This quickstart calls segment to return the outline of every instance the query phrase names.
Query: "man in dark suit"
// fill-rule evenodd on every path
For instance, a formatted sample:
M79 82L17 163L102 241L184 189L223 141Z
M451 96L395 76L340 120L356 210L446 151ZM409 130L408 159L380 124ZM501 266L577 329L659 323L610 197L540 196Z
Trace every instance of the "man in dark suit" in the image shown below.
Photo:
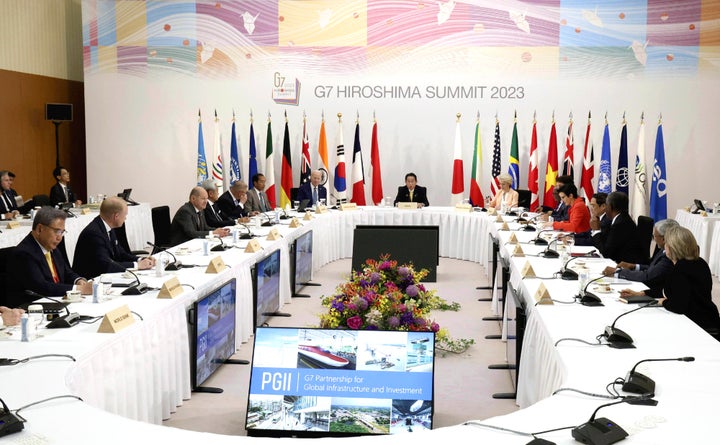
M245 207L249 212L249 216L254 216L262 212L273 210L267 196L265 191L266 179L264 175L259 172L252 177L253 189L247 191L247 202Z
M617 263L624 261L634 263L641 263L647 260L647 253L643 253L635 222L633 221L628 212L629 201L627 195L621 192L613 192L608 195L606 202L606 209L607 217L611 219L611 224L609 228L593 236L593 243L604 257L613 259Z
M37 213L33 221L32 230L16 247L13 254L13 258L8 264L10 294L8 298L8 305L14 308L37 298L24 294L25 289L44 296L64 296L68 290L77 289L83 294L92 294L92 284L72 270L64 256L57 248L64 236L66 215L63 211L49 207L42 207Z
M646 295L661 299L666 277L672 272L673 264L671 260L666 256L664 251L665 243L665 233L668 228L680 225L675 220L669 219L656 222L653 229L653 238L656 244L656 249L649 264L638 264L626 262L619 262L616 267L607 267L602 273L607 276L613 276L633 281L643 282L649 289L644 291Z
M419 186L417 184L417 176L413 173L409 173L405 175L405 186L398 187L398 192L394 202L394 206L399 202L418 202L418 207L429 206L429 203L427 197L427 191L425 187Z
M87 277L95 277L104 273L117 272L122 272L129 268L135 268L143 270L153 268L155 261L153 257L140 258L132 254L119 244L114 230L122 226L128 214L127 204L122 198L114 197L109 197L102 202L100 209L100 215L93 219L80 233L75 249L73 267L76 272Z
M4 220L14 218L20 214L15 198L15 194L11 187L12 183L11 177L8 171L0 171L0 219Z
M198 186L193 188L190 194L189 201L180 207L172 219L170 243L174 246L195 238L203 238L209 235L216 235L222 237L229 235L230 232L228 228L218 228L214 229L207 224L204 214L204 210L208 202L208 195L204 188Z
M611 224L611 218L606 215L606 205L607 193L597 192L591 197L589 206L591 215L590 224L591 231L607 231ZM594 239L589 235L580 236L576 235L575 239L576 245L594 246Z
M53 175L58 182L50 188L50 204L54 206L65 203L71 203L77 206L81 205L82 201L76 198L72 190L69 185L70 179L70 175L68 170L61 166L57 166L53 171Z
M310 180L302 184L299 188L296 200L300 202L306 199L309 200L308 206L313 206L321 199L325 199L327 204L327 188L320 184L322 180L322 173L318 170L311 171Z
M228 220L245 218L249 215L249 210L247 205L248 195L248 186L242 181L235 181L228 190L218 197L217 188L213 182L214 193L205 187L208 192L210 202L207 207L211 207L212 203L216 204L211 208L206 210L206 219L209 225L213 227L221 227L225 225L234 225L235 221L229 224L217 225L213 225L213 221L218 220ZM208 212L217 213L217 217L213 216L209 217ZM246 222L250 220L244 219L240 222Z

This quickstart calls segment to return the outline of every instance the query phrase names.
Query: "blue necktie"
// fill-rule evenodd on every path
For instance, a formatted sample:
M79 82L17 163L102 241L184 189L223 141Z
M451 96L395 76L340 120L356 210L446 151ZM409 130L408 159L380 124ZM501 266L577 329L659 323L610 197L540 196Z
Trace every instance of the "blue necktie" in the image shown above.
M313 187L313 197L312 195L313 200L312 204L313 204L317 203L318 199L318 194L317 187Z

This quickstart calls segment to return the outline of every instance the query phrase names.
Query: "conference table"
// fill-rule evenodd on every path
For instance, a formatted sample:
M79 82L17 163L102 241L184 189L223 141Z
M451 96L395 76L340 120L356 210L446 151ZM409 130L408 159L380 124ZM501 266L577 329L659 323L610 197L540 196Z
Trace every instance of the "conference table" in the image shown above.
M689 229L693 234L697 240L700 251L700 256L708 262L717 257L720 245L715 242L714 231L720 221L720 214L715 214L711 213L704 216L700 213L692 213L685 209L678 209L675 218L680 225Z
M50 443L113 443L160 440L231 442L241 441L275 443L277 439L226 436L181 430L157 425L191 396L187 310L193 302L230 280L235 278L237 307L236 332L237 346L251 340L253 308L251 266L278 248L281 252L281 301L290 302L289 250L294 239L313 229L313 270L337 259L352 256L352 229L359 224L440 225L440 255L487 264L493 234L510 270L510 285L526 303L527 319L517 398L521 410L514 413L427 432L430 440L484 441L502 444L526 444L532 437L507 431L530 433L585 423L598 406L614 401L568 391L552 394L562 387L603 394L606 385L624 374L642 359L694 356L695 362L646 363L637 369L656 380L657 407L621 404L601 409L599 416L611 418L631 433L628 443L653 444L700 440L713 435L714 406L720 390L715 380L720 373L720 344L685 317L657 308L644 308L621 318L617 325L633 336L637 349L618 349L560 340L573 337L592 342L616 317L633 308L617 301L617 290L600 296L605 306L588 307L568 302L577 291L578 282L522 277L526 261L531 261L540 278L561 268L559 260L533 257L542 247L524 243L525 257L514 255L510 235L525 243L535 235L520 231L510 216L501 223L491 214L430 207L417 210L369 207L352 211L329 211L290 229L288 219L275 227L283 237L268 241L269 227L250 227L263 249L255 253L245 252L246 241L240 241L236 248L203 255L202 240L192 240L171 250L180 261L193 267L157 275L155 271L141 271L139 279L155 289L175 276L185 291L174 299L157 299L157 290L135 296L122 296L112 287L99 303L71 303L70 310L85 315L100 315L125 304L135 313L136 322L115 334L97 334L97 324L81 324L65 330L39 330L43 337L28 343L19 342L17 329L10 329L11 337L0 340L1 357L21 358L51 353L73 355L75 362L66 357L43 357L13 366L0 366L1 397L12 410L53 396L72 395L84 399L60 398L23 409L20 414L28 420L24 431L13 437L43 437ZM356 443L416 443L418 438L411 435L348 438ZM535 305L534 295L542 282L558 303ZM556 443L575 443L566 429L541 435ZM206 273L206 266L219 255L227 267L216 273ZM605 260L587 261L591 273L596 273Z

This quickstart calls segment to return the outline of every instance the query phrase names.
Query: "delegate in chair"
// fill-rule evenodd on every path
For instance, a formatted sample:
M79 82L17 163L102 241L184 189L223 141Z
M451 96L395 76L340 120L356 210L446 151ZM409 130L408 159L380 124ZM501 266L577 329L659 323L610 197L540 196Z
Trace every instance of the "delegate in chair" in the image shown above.
M429 203L427 197L427 188L417 185L417 176L412 172L405 175L405 185L398 187L398 191L394 203L395 206L399 202L418 202L418 207L429 206Z
M271 206L265 191L266 178L263 174L258 173L252 176L253 189L247 191L247 202L245 207L249 212L249 216L252 216L272 210Z
M58 166L53 171L53 175L57 182L50 188L50 204L53 206L57 206L58 204L71 203L75 206L80 206L83 202L77 198L69 185L70 179L70 174L68 170L62 166Z
M608 195L606 202L606 212L611 221L610 227L593 236L593 242L603 256L611 259L618 263L622 261L633 263L641 263L647 260L648 251L644 253L637 232L637 226L628 213L629 202L628 196L621 192L613 192Z
M323 199L327 200L327 190L324 186L320 184L322 180L322 172L318 170L311 171L310 180L302 184L299 188L296 200L300 202L307 199L309 202L308 206L314 206L318 200Z
M215 235L223 237L228 236L230 232L228 228L213 228L208 225L205 219L204 210L208 202L208 195L204 188L197 186L192 189L189 197L189 201L180 207L172 219L170 241L172 246L180 244L192 239Z
M488 203L487 207L499 210L502 208L510 209L518 206L519 194L517 191L511 188L512 184L512 178L508 173L504 173L497 176L500 186L500 188L492 200Z
M206 221L209 226L215 228L222 227L233 226L237 223L244 223L249 222L244 207L247 197L247 185L241 181L237 181L233 183L229 190L218 197L218 188L213 179L209 179L202 182L201 185L206 191L208 195L208 203L204 211Z
M590 213L584 199L577 197L577 188L573 183L569 183L562 186L558 192L559 197L568 210L568 219L565 221L553 221L553 230L572 232L578 235L585 236L589 236L590 228Z

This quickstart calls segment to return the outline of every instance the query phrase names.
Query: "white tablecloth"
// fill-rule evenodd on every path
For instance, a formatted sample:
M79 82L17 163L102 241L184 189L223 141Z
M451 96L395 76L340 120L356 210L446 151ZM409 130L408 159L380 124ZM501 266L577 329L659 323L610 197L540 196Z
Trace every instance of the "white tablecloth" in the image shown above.
M687 228L692 232L696 239L700 248L700 256L704 259L709 262L713 252L717 255L716 251L720 250L720 244L713 244L713 230L720 220L720 215L711 214L707 216L703 216L700 214L693 214L683 209L678 209L675 218L680 225Z

